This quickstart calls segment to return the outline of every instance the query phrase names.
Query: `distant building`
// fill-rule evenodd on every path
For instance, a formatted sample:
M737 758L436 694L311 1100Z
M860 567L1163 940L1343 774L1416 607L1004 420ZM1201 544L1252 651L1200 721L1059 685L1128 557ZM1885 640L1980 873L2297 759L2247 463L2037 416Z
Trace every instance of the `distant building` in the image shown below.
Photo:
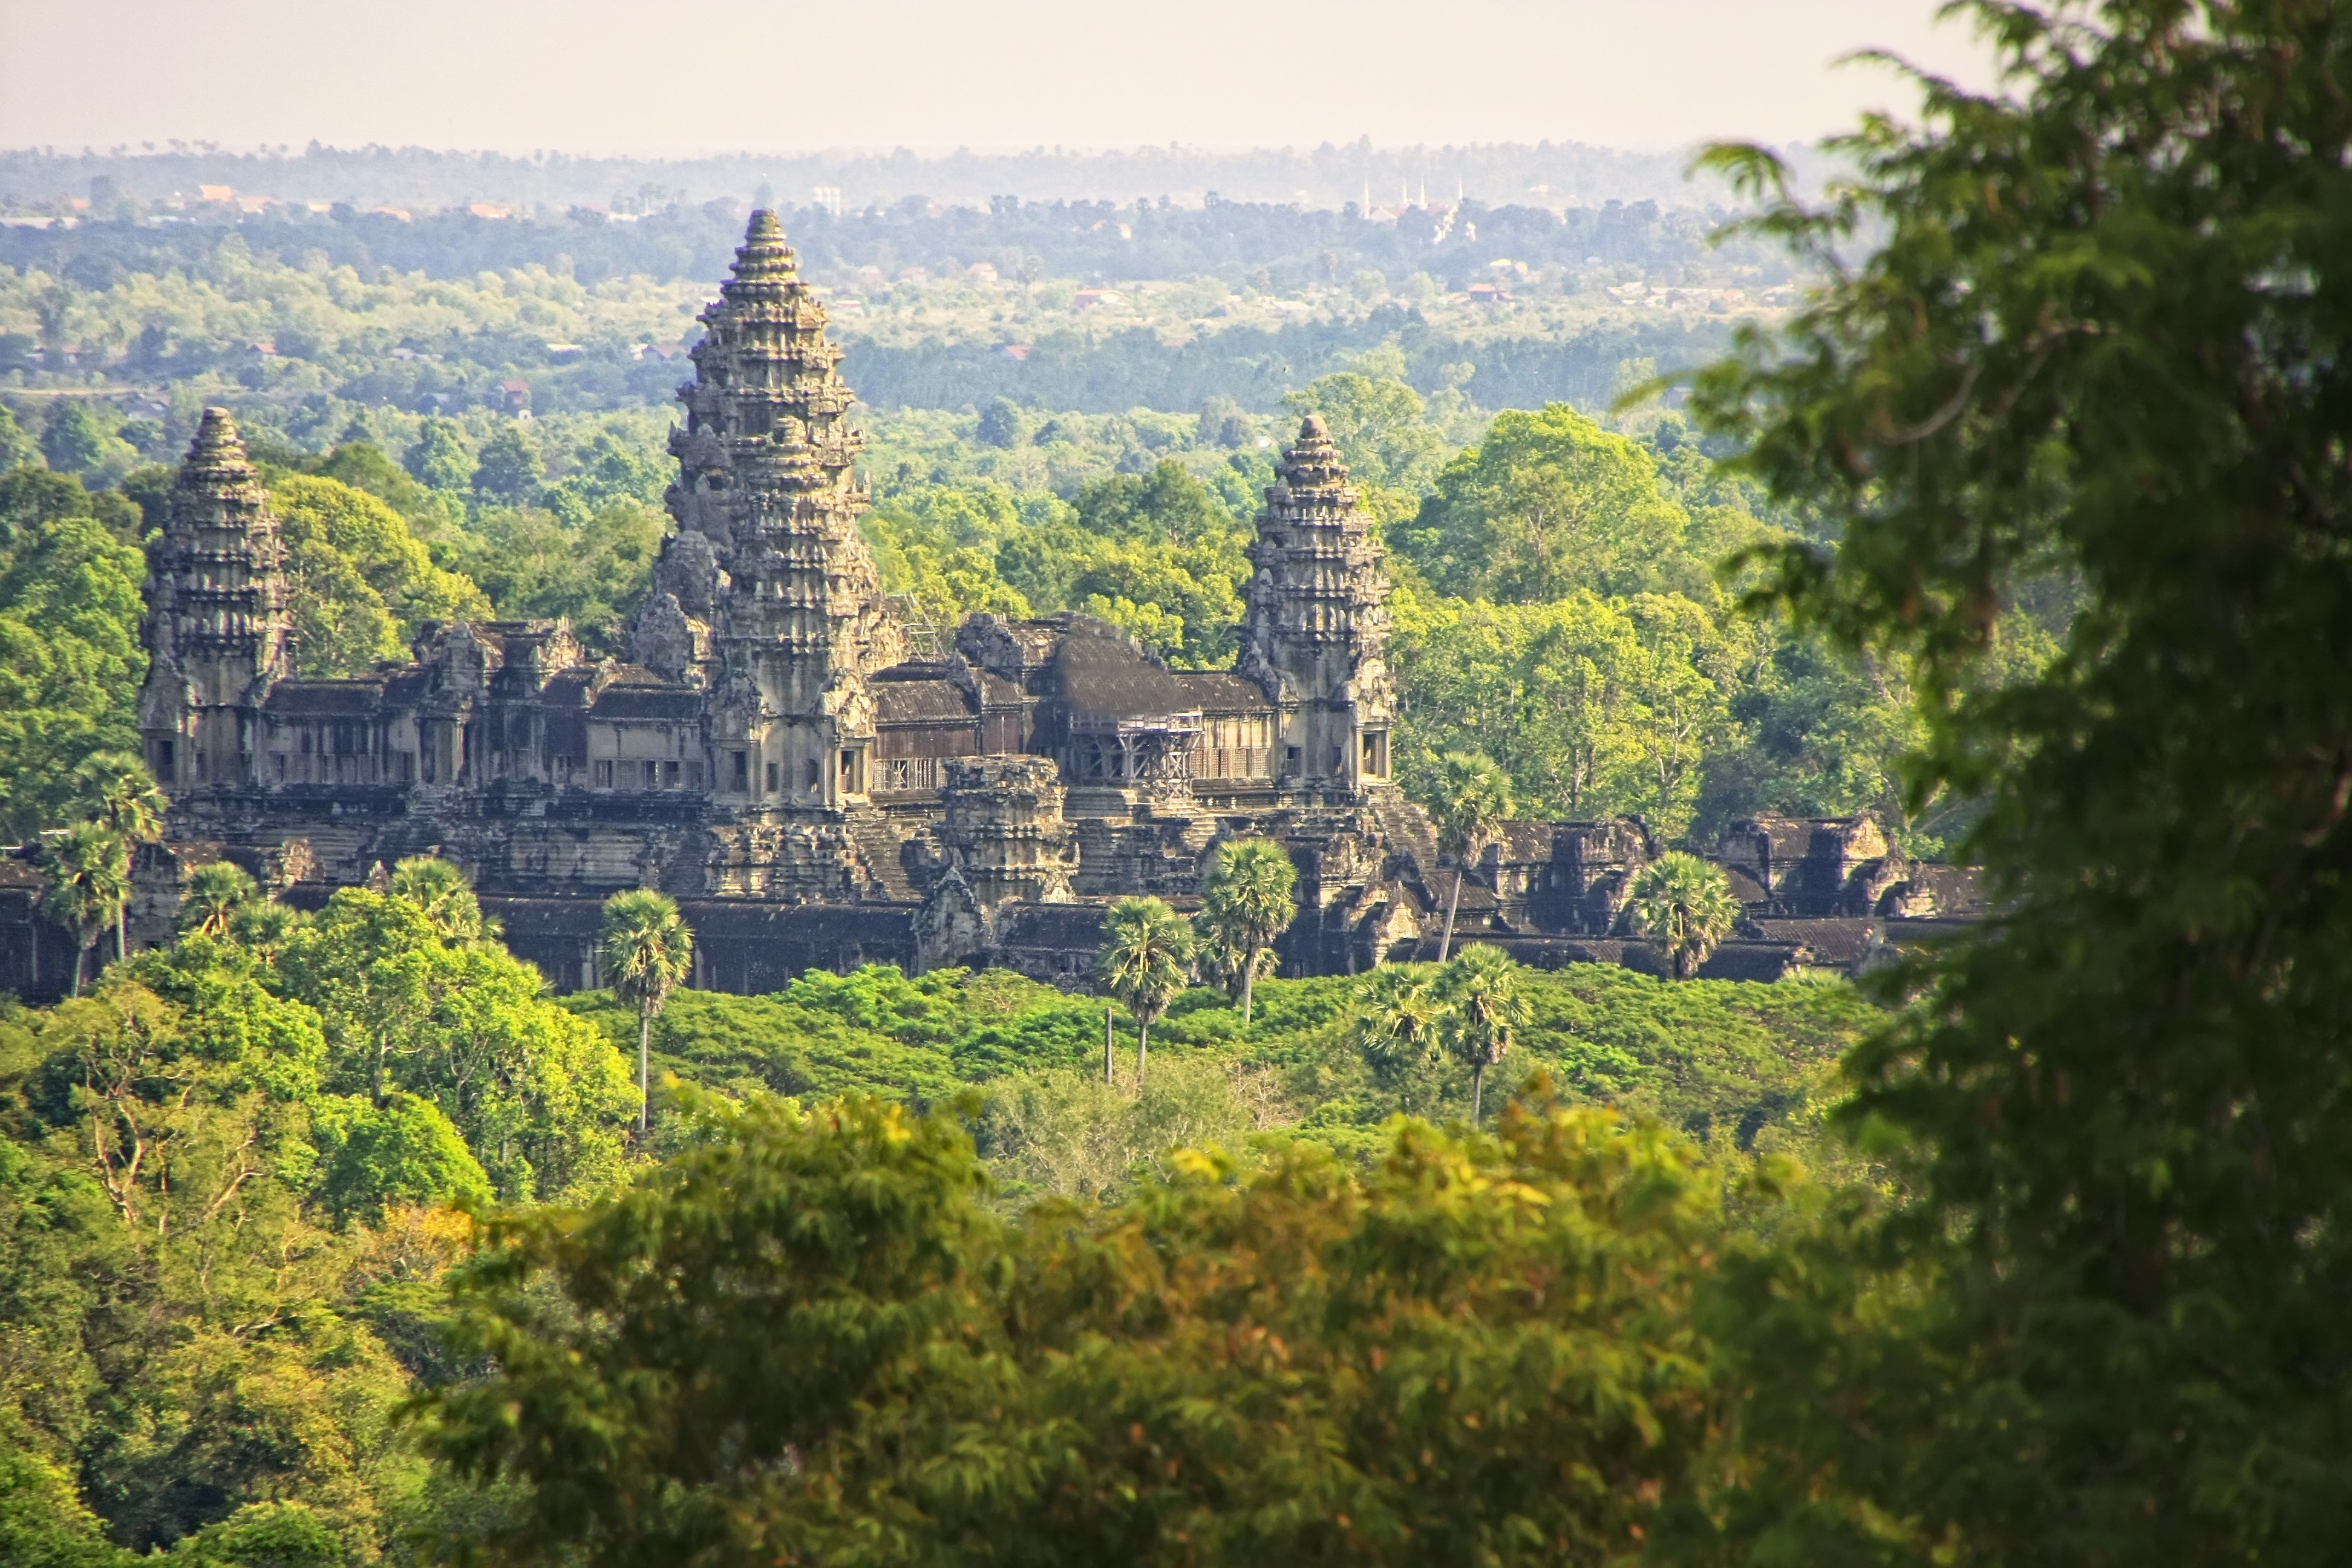
M526 380L517 378L501 381L499 391L506 412L528 418L531 411L531 390L530 383Z
M223 184L200 184L198 190L198 200L205 202L228 203L234 201L236 194L232 186Z
M1282 843L1300 872L1297 913L1279 949L1289 973L1340 973L1433 952L1452 881L1429 820L1391 782L1397 694L1386 664L1388 580L1360 495L1319 417L1304 419L1259 511L1234 668L1173 669L1116 628L1083 615L973 616L913 657L908 626L881 586L857 521L867 501L838 353L772 214L759 212L702 326L667 501L673 521L621 658L589 658L562 622L426 623L406 661L340 680L294 675L286 553L265 491L226 410L206 409L150 552L139 725L146 763L170 798L164 843L141 856L133 940L164 941L189 868L233 859L300 908L410 855L437 853L465 868L513 948L561 988L590 984L601 900L623 888L659 888L678 899L696 934L696 985L764 993L811 966L999 964L1066 984L1086 984L1110 901L1151 893L1189 908L1214 846L1244 836ZM1962 874L1926 875L1890 851L1871 825L1745 824L1728 859L1755 915L1788 928L1728 944L1708 972L1768 976L1811 956L1857 963L1899 924L1944 917L1973 896ZM1619 935L1630 881L1656 848L1641 823L1513 823L1467 871L1458 933L1544 965L1591 958L1656 969L1649 950ZM47 929L17 878L0 876L0 986L39 996L61 987L66 939Z

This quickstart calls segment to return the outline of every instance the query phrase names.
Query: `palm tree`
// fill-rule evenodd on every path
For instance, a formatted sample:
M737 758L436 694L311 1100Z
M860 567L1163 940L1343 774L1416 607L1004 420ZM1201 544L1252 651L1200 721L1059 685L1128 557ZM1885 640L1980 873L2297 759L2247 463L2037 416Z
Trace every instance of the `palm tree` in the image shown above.
M181 933L217 938L227 937L239 911L260 897L255 879L233 862L216 861L195 867L189 874L177 922Z
M45 882L42 905L53 917L75 931L79 942L70 994L79 997L87 957L106 927L118 921L129 896L130 850L123 839L97 822L82 822L56 835L42 849L41 868Z
M1229 968L1236 972L1245 1027L1253 1019L1254 979L1297 914L1297 868L1281 846L1265 839L1239 839L1215 849L1202 887L1203 907L1196 926L1203 926L1211 943L1232 955Z
M498 934L496 921L485 918L466 873L454 863L432 855L403 858L391 873L385 887L390 896L404 900L420 910L444 941L457 942L477 942Z
M692 935L671 898L649 889L635 889L614 894L604 902L599 950L600 967L615 997L635 1005L640 1022L640 1110L638 1134L641 1144L648 1127L650 1025L676 987L691 972Z
M1441 760L1436 784L1441 795L1434 811L1442 850L1454 857L1455 871L1438 960L1444 963L1450 952L1459 897L1467 864L1482 850L1512 810L1507 776L1492 760L1482 755L1451 752Z
M140 847L159 842L163 835L163 819L169 802L141 763L123 753L100 753L86 760L77 771L92 791L95 820L122 841L127 856L134 856ZM128 889L115 913L118 961L127 957L127 922Z
M1744 911L1722 869L1696 857L1679 851L1664 854L1636 876L1629 907L1632 925L1667 959L1675 981L1687 981L1729 932Z
M1473 1127L1480 1121L1484 1071L1502 1059L1526 1022L1528 1005L1517 984L1517 965L1499 949L1484 943L1470 946L1442 971L1437 984L1445 1004L1444 1039L1450 1053L1471 1068L1473 1078Z
M1107 990L1128 1009L1138 1024L1138 1085L1140 1091L1146 1071L1149 1026L1161 1016L1186 983L1193 952L1190 925L1163 901L1156 898L1128 897L1116 902L1104 921L1105 939L1097 959L1097 975Z
M1374 972L1359 988L1349 1039L1384 1081L1397 1082L1430 1061L1441 1042L1445 1012L1444 1001L1429 973L1402 966L1385 966Z
M264 897L247 903L234 912L228 929L229 936L263 963L274 963L287 947L302 919L294 910Z

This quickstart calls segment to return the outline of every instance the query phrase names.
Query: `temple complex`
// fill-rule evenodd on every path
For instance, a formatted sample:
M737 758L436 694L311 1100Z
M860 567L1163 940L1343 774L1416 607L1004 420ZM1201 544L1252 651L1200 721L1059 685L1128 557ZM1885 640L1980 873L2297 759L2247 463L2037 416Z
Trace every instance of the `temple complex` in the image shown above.
M674 520L619 658L588 657L562 622L426 623L406 660L341 680L294 678L283 554L267 498L226 410L206 410L150 556L145 638L152 663L138 710L147 763L171 800L165 843L142 858L134 937L163 941L188 868L228 858L300 906L411 855L438 854L465 868L512 947L561 987L593 985L600 902L616 889L654 887L676 897L696 932L697 985L749 993L775 989L809 966L999 964L1069 984L1087 981L1108 902L1143 892L1190 907L1213 846L1243 836L1282 842L1300 871L1298 917L1281 947L1285 973L1348 973L1433 951L1449 885L1429 820L1392 783L1391 736L1401 700L1386 663L1382 551L1321 420L1305 419L1259 513L1234 669L1174 670L1114 626L1081 615L972 616L916 658L857 528L866 500L839 354L772 214L761 211L703 322L666 503ZM1860 963L1890 921L1935 917L1966 902L1967 889L1902 860L1866 821L1741 823L1722 849L1751 920L1709 973L1773 974L1795 962ZM1659 847L1634 821L1511 825L1468 870L1456 937L1499 942L1530 962L1647 962L1621 930L1630 880ZM34 917L21 859L0 874L0 987L39 995L66 964L64 938Z

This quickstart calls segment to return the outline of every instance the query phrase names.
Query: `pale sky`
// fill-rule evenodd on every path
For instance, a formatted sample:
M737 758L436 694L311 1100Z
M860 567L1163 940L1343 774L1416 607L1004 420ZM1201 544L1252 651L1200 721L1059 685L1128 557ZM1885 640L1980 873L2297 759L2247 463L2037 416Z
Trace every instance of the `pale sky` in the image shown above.
M1550 140L1653 150L1727 136L1785 143L1846 127L1864 107L1908 109L1910 95L1884 69L1830 63L1857 47L1889 47L1936 69L1983 80L1985 53L1960 23L1935 24L1936 0L1358 0L1353 4L1186 0L1150 6L1100 0L865 0L826 5L718 0L688 5L614 0L0 0L0 146L109 147L178 138L244 149L282 142L654 153L910 147L919 152L1122 148L1159 142L1231 150L1370 138L1382 146Z

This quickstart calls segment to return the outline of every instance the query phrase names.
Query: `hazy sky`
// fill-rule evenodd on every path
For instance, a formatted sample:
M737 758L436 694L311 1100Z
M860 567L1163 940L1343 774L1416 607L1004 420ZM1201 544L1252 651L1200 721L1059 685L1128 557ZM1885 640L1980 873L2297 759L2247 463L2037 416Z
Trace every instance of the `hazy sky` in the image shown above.
M243 147L280 142L656 153L746 150L1105 148L1170 142L1233 149L1370 138L1384 145L1555 139L1653 149L1724 136L1789 142L1849 125L1862 107L1908 107L1909 95L1883 69L1830 63L1851 49L1884 46L1940 69L1981 79L1983 53L1960 25L1934 25L1935 0L1357 0L1357 4L1027 0L874 0L824 5L711 0L694 5L596 0L0 0L0 146L110 147L176 138Z

